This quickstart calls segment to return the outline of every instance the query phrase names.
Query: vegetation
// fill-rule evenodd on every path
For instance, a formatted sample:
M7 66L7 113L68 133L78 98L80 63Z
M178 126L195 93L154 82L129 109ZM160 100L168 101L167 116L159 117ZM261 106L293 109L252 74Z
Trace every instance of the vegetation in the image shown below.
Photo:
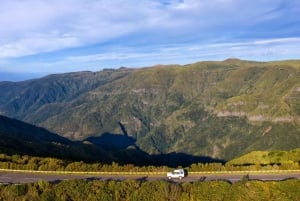
M136 166L133 164L126 164L124 165L113 162L109 164L100 162L94 163L88 163L81 161L71 161L47 157L34 157L26 155L12 155L0 154L0 169L36 170L45 171L74 171L105 172L164 172L169 171L172 167L164 166L145 166ZM289 151L274 151L270 152L264 151L255 151L230 161L224 164L222 163L195 163L185 168L190 172L220 171L238 171L242 170L246 171L257 170L300 170L300 148Z
M300 129L300 87L300 61L261 62L243 61L235 59L231 59L221 62L203 62L182 66L158 66L141 69L133 69L105 70L98 72L83 72L53 75L39 79L16 83L8 82L0 82L0 114L22 120L48 129L70 139L81 140L88 144L93 144L103 150L101 143L97 143L99 138L103 140L102 135L109 134L115 136L126 135L134 140L130 146L143 151L150 155L168 154L174 152L199 157L210 157L214 159L230 160L240 155L256 150L286 150L298 148L300 143L299 133ZM107 146L120 150L119 144L112 141ZM128 150L121 145L124 155L132 160ZM118 159L118 153L109 153Z
M80 142L74 142L58 135L50 132L45 129L38 127L13 119L8 118L0 115L0 153L11 155L30 155L44 157L54 157L63 159L68 160L83 160L88 162L93 161L100 160L101 155L101 162L110 162L111 160L107 152L105 152L99 148L91 145L84 144Z
M287 151L254 151L237 158L234 159L228 162L227 163L227 164L236 165L251 164L255 165L257 164L261 165L280 164L291 164L295 163L300 162L300 148L298 148L293 150Z
M38 79L15 83L9 82L0 82L0 169L6 169L64 171L165 172L177 166L185 167L189 172L239 170L271 170L300 169L300 151L299 147L300 117L300 61L255 62L231 59L221 62L202 62L184 66L159 66L141 69L104 70L100 72L83 72L53 75ZM42 181L35 183L15 185L0 185L0 200L162 200L300 200L300 181L296 179L274 182L253 181L245 176L240 182L232 183L225 181L200 181L189 183L175 183L162 180L158 181L130 180L122 181L104 181L72 180L53 183ZM33 124L31 125L5 116L12 117ZM33 125L43 126L53 132L47 130Z
M196 157L182 153L175 153L151 155L139 149L135 144L135 139L127 135L117 135L108 133L104 134L100 137L92 137L83 142L77 141L72 141L43 129L17 120L5 117L0 115L0 152L7 155L22 156L26 155L44 157L50 157L59 158L63 160L76 161L84 161L87 163L96 162L100 162L103 164L110 164L113 162L117 163L121 165L130 164L137 166L148 166L153 165L158 166L162 166L166 165L172 167L177 167L178 165L187 166L194 162L223 162L223 161L213 159L209 157Z
M137 200L142 201L150 201L154 200L159 201L183 201L202 200L209 201L226 200L230 201L237 200L252 200L295 201L300 199L300 180L293 179L279 182L243 181L232 183L224 181L213 181L186 183L173 183L165 181L142 181L128 180L120 182L118 181L97 181L75 180L63 181L57 184L49 183L45 181L40 181L36 183L15 185L0 185L0 194L1 200L32 200L47 201L51 200L66 201L84 200L129 201L133 201Z

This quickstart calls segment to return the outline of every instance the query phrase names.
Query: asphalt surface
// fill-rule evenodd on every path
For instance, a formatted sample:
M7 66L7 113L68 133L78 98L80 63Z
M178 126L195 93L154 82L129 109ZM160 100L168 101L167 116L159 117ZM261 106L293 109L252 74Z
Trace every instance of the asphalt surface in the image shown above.
M59 182L65 180L76 179L99 180L105 181L112 180L121 181L129 179L140 180L145 181L164 180L168 180L166 176L157 176L149 175L151 176L144 175L146 176L140 175L95 175L73 174L53 174L31 173L27 173L5 172L0 172L0 184L10 184L31 183L36 182L40 180L43 180L51 182ZM239 173L235 174L236 173L224 174L207 174L189 175L181 180L177 179L174 179L171 181L180 182L207 181L212 180L225 180L233 182L237 182L246 176L251 180L260 180L264 181L277 180L283 180L292 178L296 178L300 179L300 172L295 173L289 173L267 174L243 174Z

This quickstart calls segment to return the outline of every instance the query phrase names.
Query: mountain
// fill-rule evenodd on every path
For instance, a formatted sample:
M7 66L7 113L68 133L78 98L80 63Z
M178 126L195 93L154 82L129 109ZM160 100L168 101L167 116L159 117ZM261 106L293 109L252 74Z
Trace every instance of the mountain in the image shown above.
M206 156L228 160L254 150L287 150L299 147L300 141L300 61L294 60L288 61L266 62L245 61L236 59L229 59L221 62L200 62L182 66L178 65L158 66L136 69L121 68L117 70L109 69L97 72L81 72L51 75L42 78L20 82L0 82L1 95L0 100L0 114L40 126L73 140L80 140L100 146L96 141L91 142L94 136L99 138L107 133L115 135L126 135L134 140L134 145L149 154L159 154L182 153L194 156Z
M150 155L140 149L135 143L135 139L126 135L105 133L99 137L91 137L82 142L78 141L74 142L58 135L50 132L45 129L38 127L13 119L0 115L0 153L10 155L18 154L19 155L26 155L48 157L56 157L65 160L78 161L82 160L88 162L97 162L109 164L116 162L119 164L132 164L141 166L148 165L166 165L172 167L178 167L179 165L188 166L193 163L206 162L224 162L224 161L212 159L212 158L203 156L199 157L181 153L175 153L154 155Z
M94 161L100 158L96 157L92 154L98 153L100 156L101 152L104 156L102 157L103 161L109 161L111 158L105 156L104 152L94 147L90 147L79 142L74 142L67 139L51 132L43 128L35 126L13 119L0 115L0 152L11 155L16 154L23 155L27 155L49 157L56 157L69 160L79 160Z

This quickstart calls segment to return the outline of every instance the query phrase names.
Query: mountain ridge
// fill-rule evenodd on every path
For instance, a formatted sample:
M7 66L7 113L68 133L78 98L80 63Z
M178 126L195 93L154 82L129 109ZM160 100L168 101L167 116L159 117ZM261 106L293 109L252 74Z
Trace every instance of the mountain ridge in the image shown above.
M136 69L105 70L97 72L87 72L53 75L32 81L26 85L22 83L0 83L0 90L4 92L0 99L0 112L5 115L44 127L54 132L71 139L83 140L89 137L100 136L107 132L118 134L122 133L119 123L123 124L129 136L135 139L138 146L143 150L150 154L182 152L194 155L202 155L225 159L229 159L250 151L264 148L269 150L295 148L299 147L300 119L300 61L287 61L265 62L246 61L235 59L230 59L223 61L215 61L199 62L182 66L178 65L158 66Z

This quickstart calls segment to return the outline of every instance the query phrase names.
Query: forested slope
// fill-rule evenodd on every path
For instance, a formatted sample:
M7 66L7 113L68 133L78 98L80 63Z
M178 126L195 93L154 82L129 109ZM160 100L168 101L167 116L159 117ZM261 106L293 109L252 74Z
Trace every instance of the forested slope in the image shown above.
M175 65L133 69L105 70L97 72L83 72L53 75L39 79L16 83L6 82L0 83L0 112L5 115L23 120L46 128L63 136L73 139L89 141L90 137L100 136L104 134L121 135L125 134L135 140L135 146L149 154L163 154L175 152L189 154L195 156L210 156L214 158L227 159L255 150L287 150L299 147L300 141L300 61L256 62L230 59L222 62L201 62L183 66Z

